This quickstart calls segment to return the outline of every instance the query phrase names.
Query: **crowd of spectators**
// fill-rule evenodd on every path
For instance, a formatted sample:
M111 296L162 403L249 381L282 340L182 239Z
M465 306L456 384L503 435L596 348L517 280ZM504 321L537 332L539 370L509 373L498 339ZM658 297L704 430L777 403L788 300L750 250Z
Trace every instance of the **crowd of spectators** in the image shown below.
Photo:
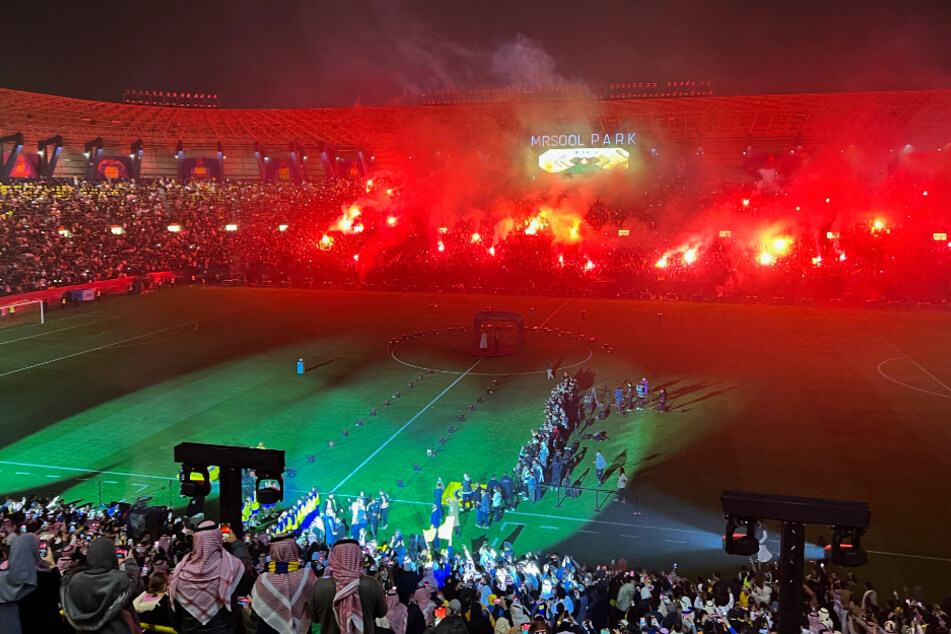
M416 185L377 176L369 180L353 177L298 183L253 182L183 183L168 179L88 183L83 181L19 182L0 188L0 295L165 270L175 271L187 279L240 279L252 283L303 286L340 285L403 289L445 289L707 299L736 297L946 301L951 288L951 252L934 209L938 196L923 197L919 183L908 181L890 189L884 203L905 215L873 221L830 203L822 220L793 208L782 186L763 187L762 176L740 181L665 174L581 206L573 201L569 237L565 218L542 210L556 203L545 193L499 202L502 211L436 210Z
M168 516L135 527L120 514L50 499L7 500L0 508L0 629L4 634L73 632L139 632L139 622L171 626L181 633L214 632L302 633L319 623L321 634L425 634L483 634L552 633L595 634L606 629L623 634L751 634L774 631L779 599L778 571L772 563L724 577L718 572L689 579L674 569L666 571L630 567L621 556L605 565L589 565L564 554L517 553L507 541L497 550L485 542L477 552L436 547L424 542L339 540L333 546L305 535L261 533L245 541L212 521ZM920 587L882 597L868 581L862 585L853 573L836 570L816 563L804 579L801 609L803 634L916 634L949 632L946 607L925 604Z

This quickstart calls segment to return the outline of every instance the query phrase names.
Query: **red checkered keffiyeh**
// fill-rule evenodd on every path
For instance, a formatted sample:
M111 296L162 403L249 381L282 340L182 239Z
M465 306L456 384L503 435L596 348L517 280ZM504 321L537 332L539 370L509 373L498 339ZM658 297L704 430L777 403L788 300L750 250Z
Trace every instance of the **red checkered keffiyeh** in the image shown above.
M169 596L177 602L204 626L219 612L222 606L231 611L231 598L244 573L244 566L240 560L224 550L221 533L213 522L207 521L200 524L194 535L193 550L185 556L176 568L170 582Z
M310 567L284 572L268 572L259 576L255 583L252 593L252 607L259 617L280 634L297 634L310 631L311 620L307 610L307 604L317 577ZM269 550L271 561L276 564L275 568L280 569L282 564L298 562L299 556L298 547L292 537L287 536L271 542Z
M362 550L358 543L348 542L341 542L334 547L329 557L329 564L332 569L332 576L336 585L336 591L333 601L334 612L336 620L342 634L355 634L364 632L363 612L359 594L359 584L363 569L363 555Z

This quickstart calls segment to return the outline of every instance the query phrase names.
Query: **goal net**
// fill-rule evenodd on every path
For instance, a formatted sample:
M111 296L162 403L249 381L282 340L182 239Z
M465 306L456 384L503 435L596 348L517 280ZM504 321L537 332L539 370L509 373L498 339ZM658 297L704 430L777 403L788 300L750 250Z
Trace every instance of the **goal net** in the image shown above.
M43 305L42 301L37 300L23 301L12 303L4 303L0 299L0 329L29 324L41 324L45 323L45 318Z

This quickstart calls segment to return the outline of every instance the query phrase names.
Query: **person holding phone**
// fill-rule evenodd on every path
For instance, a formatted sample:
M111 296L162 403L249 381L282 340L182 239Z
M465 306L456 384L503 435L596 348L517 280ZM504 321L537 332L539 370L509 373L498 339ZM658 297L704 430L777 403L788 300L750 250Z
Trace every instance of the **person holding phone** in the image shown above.
M64 632L62 621L59 616L59 592L61 577L58 569L40 554L41 542L35 533L28 533L13 538L5 570L0 570L0 632L50 632L56 634Z
M133 595L131 578L118 569L114 543L106 537L100 537L89 543L85 568L66 576L61 593L63 612L71 627L83 631L124 631L135 620L132 611L127 608Z

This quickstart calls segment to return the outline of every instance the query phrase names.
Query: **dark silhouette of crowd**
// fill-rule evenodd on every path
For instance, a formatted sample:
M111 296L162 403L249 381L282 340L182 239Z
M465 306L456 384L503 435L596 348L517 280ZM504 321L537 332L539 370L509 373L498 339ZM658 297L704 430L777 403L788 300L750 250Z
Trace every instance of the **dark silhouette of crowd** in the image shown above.
M596 634L603 629L630 634L746 634L773 630L779 603L778 569L768 561L726 577L717 572L688 579L677 572L631 567L620 557L604 565L589 565L564 554L517 553L507 541L496 550L486 542L476 551L437 548L425 542L339 540L331 546L311 535L261 533L244 540L213 521L164 515L136 523L122 513L46 499L7 499L0 508L0 625L4 634L72 632L139 632L139 623L170 626L180 633L310 632L312 622L331 634L418 634L453 631L458 634L512 634L521 631ZM922 588L880 595L870 582L861 583L852 572L814 562L803 583L802 630L808 634L915 634L948 632L947 606L926 603Z

